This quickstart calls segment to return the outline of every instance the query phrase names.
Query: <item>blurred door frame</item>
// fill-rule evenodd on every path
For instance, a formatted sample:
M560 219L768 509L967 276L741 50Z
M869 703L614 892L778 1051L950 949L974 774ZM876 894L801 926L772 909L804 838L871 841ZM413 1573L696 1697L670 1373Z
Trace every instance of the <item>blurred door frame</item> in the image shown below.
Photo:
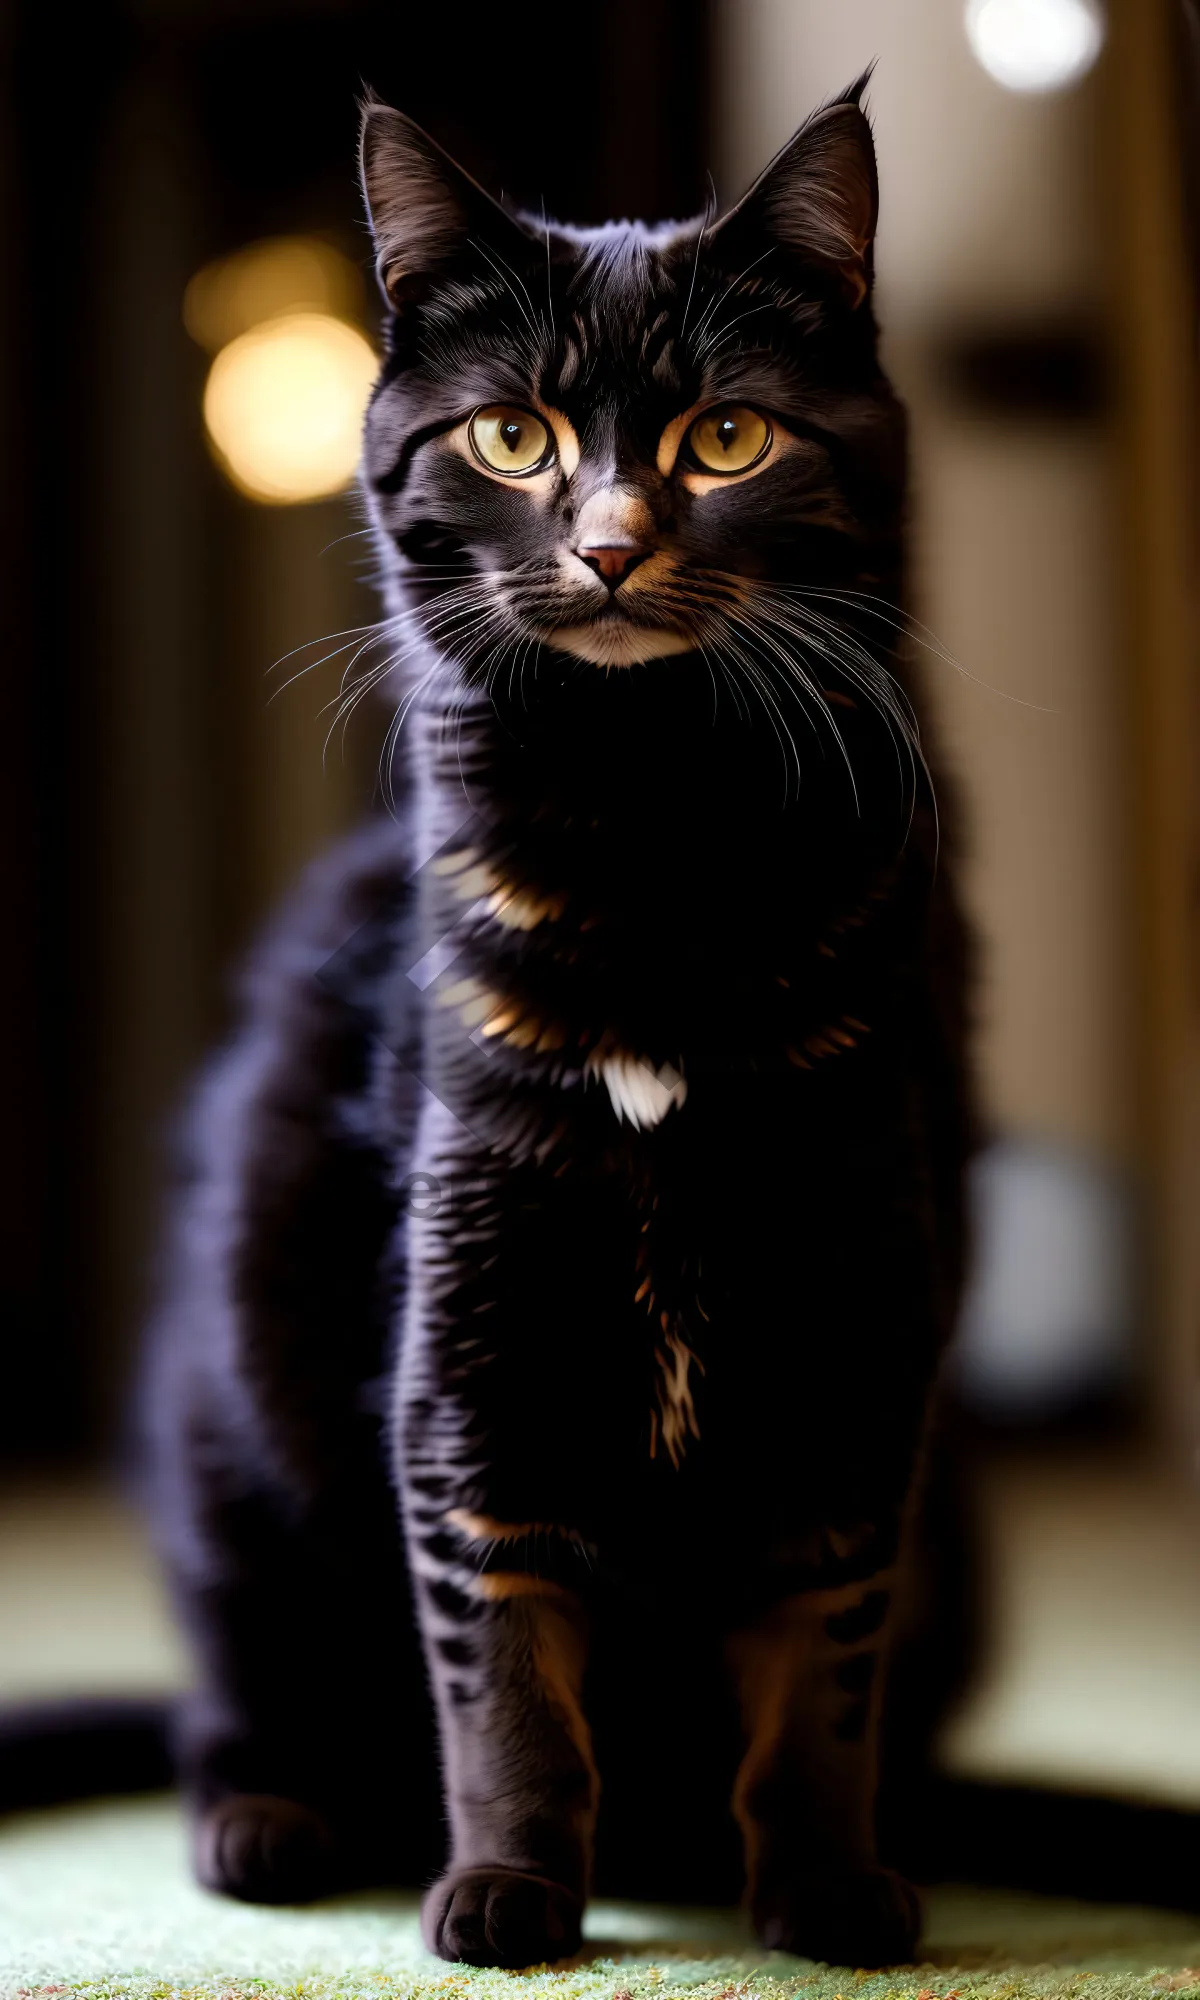
M1108 174L1114 233L1113 279L1119 352L1119 503L1124 542L1130 735L1135 762L1140 1136L1147 1197L1147 1309L1150 1317L1149 1384L1154 1431L1173 1455L1193 1465L1200 1437L1200 915L1197 910L1200 610L1197 588L1197 147L1200 136L1200 15L1194 0L1110 0L1110 46L1105 65Z

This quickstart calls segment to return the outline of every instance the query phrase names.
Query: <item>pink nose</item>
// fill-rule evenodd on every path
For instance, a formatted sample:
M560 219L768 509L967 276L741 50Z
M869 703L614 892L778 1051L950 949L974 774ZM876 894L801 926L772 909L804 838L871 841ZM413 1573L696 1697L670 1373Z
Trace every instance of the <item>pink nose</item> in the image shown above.
M614 589L634 567L652 552L643 545L632 541L601 543L582 543L577 550L579 557Z

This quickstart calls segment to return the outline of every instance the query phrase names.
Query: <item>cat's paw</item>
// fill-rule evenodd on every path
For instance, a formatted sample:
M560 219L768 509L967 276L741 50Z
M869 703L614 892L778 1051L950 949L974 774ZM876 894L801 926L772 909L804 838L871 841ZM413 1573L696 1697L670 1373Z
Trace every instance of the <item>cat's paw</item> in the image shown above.
M516 1969L574 1954L580 1947L582 1902L566 1888L547 1879L498 1866L452 1870L428 1891L422 1907L422 1929L427 1947L446 1960Z
M335 1886L335 1844L331 1828L318 1812L296 1802L272 1795L232 1794L206 1810L196 1822L193 1853L196 1876L205 1887L248 1901L262 1903L302 1903L331 1891Z
M766 1947L839 1965L865 1969L911 1961L921 1930L921 1911L915 1891L900 1874L879 1867L797 1875L785 1890L772 1890L753 1900L755 1930Z

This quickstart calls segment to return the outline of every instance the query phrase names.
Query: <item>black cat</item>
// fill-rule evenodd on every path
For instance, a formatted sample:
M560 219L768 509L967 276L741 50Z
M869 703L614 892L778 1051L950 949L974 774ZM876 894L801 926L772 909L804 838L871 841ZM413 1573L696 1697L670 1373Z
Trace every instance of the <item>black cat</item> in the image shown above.
M403 688L387 758L406 760L406 811L355 838L309 883L251 977L244 1029L208 1084L151 1373L157 1520L200 1667L182 1743L201 1879L243 1897L287 1900L389 1872L442 1869L424 1904L427 1942L446 1958L516 1966L574 1951L591 1881L695 1897L729 1890L740 1828L750 1907L764 1943L862 1965L906 1958L918 1935L912 1890L877 1861L873 1817L885 1668L939 1354L952 1324L962 1268L964 946L898 634L903 590L904 416L878 362L870 292L877 175L860 84L812 117L733 210L716 220L584 231L504 213L401 114L368 102L362 171L389 311L389 351L367 420L365 486L390 598L380 664Z

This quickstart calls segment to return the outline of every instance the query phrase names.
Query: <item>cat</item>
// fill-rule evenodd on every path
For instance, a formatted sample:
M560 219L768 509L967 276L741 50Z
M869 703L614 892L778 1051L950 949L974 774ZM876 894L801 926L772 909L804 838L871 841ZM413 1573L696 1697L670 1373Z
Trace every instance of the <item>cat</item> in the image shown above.
M732 209L678 224L574 228L502 209L402 114L367 98L361 172L387 314L387 351L366 419L363 483L388 609L364 683L401 689L383 766L401 800L317 867L250 969L241 1028L203 1088L147 1377L154 1520L198 1669L179 1739L201 1881L250 1900L297 1900L357 1882L424 1872L423 1935L445 1959L515 1967L574 1953L594 1882L699 1900L738 1883L764 1945L865 1966L911 1957L920 1924L914 1891L876 1856L875 1801L886 1678L941 1350L952 1327L965 1257L961 1182L973 1130L964 1054L969 958L903 641L906 420L879 362L872 298L878 179L862 80L811 116Z

